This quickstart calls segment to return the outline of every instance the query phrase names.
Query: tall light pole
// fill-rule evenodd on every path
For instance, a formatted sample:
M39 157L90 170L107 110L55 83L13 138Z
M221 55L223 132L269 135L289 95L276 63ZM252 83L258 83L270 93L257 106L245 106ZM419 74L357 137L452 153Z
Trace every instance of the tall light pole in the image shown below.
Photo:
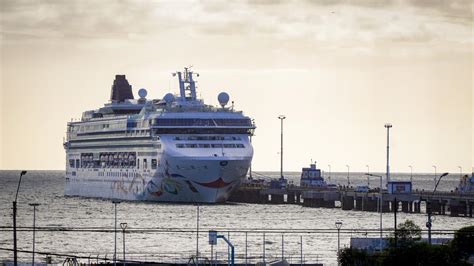
M431 231L432 223L431 214L432 216L431 207L431 203L427 198L426 204L427 202L427 221L426 226L428 229L428 241L431 246L432 241L431 240ZM448 175L449 173L445 172L447 173L442 174L435 185L432 195L433 197L439 183L443 177Z
M412 184L412 188L413 186L413 169L412 165L407 166L410 168L410 181Z
M331 166L332 165L328 164L329 171L329 175L328 180L330 184L331 178Z
M432 166L434 169L434 174L433 181L434 179L434 184L436 187L437 179L436 181L437 173L437 169L436 165L432 165Z
M370 183L369 176L367 176L367 186L370 187ZM370 173L370 170L369 165L366 165L367 171L367 173Z
M284 257L284 235L283 233L281 237L282 245L282 250L281 259L283 263Z
M117 204L121 203L121 202L117 200L113 200L112 202L114 205L115 218L114 219L114 254L113 258L114 266L116 266L116 255L117 237Z
M380 251L382 251L382 246L383 232L382 221L383 205L383 201L382 184L382 180L383 176L382 175L378 175L367 173L366 174L366 175L380 178L379 201L380 219L380 244L379 242L380 247Z
M337 253L338 265L340 264L339 260L340 248L340 230L342 226L342 222L340 221L336 221L335 224L336 227L338 232L338 236Z
M247 266L248 264L248 258L247 256L248 252L247 254L248 244L247 242L248 238L248 233L246 230L245 235L245 265ZM212 246L211 247L212 249Z
M386 179L387 185L389 181L390 183L390 175L389 158L389 136L390 128L392 128L392 124L388 123L387 122L384 126L387 130L387 160L386 171L387 181ZM382 190L382 187L381 188Z
M17 266L17 245L16 226L16 221L17 203L17 198L21 182L22 176L26 174L28 172L26 171L21 171L19 180L15 197L15 199L13 202L13 227L14 249L14 266Z
M32 254L32 265L34 266L35 264L35 221L36 207L40 205L39 203L31 203L28 205L33 206L33 240L32 247L33 245Z
M251 180L253 179L252 172L252 164L250 160L249 171L249 179ZM249 138L250 140L250 144L252 144L252 136L251 134Z
M278 118L280 119L281 123L281 148L280 155L281 159L280 176L281 179L285 178L283 176L283 120L287 117L284 115L279 115Z
M127 227L127 223L120 223L120 226L122 230L123 236L123 265L125 266L126 264L126 260L125 253L126 255L125 242L125 231Z
M265 237L265 232L263 232L263 262L265 265L266 261L266 251L265 253L266 249L266 244L265 246L266 242Z
M200 216L199 204L197 204L197 221L196 228L197 230L196 235L196 264L199 265L199 214Z
M350 184L350 179L349 175L351 174L349 174L350 166L348 165L346 165L347 169L347 176L348 188Z
M249 169L249 179L251 180L253 179L252 172L252 162L250 162ZM254 128L251 132L250 137L249 135L250 144L252 144L252 139L254 132ZM253 118L251 121L253 127L255 128L255 121Z
M300 266L304 265L303 264L303 236L300 236Z

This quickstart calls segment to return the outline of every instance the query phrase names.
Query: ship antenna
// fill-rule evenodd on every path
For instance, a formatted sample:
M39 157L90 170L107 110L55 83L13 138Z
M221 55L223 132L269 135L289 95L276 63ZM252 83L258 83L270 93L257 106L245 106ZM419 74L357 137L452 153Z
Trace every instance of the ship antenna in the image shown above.
M192 66L188 67L184 67L184 73L180 72L177 72L172 75L178 75L178 76L180 91L181 100L184 101L196 101L197 97L196 96L196 89L195 82L193 79L193 72L189 69L193 67ZM198 77L200 75L196 73Z

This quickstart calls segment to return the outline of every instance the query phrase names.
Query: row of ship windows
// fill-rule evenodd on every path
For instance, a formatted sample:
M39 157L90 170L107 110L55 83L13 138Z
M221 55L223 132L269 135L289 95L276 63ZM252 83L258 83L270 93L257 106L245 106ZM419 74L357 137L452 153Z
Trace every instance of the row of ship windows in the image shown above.
M83 125L73 125L69 127L69 132L78 132L93 131L105 129L117 129L124 128L125 125L124 122L116 122L118 123L103 124Z
M136 159L136 152L110 152L106 153L101 153L95 156L93 153L81 153L81 159L69 159L69 166L72 168L135 168L140 169L140 165L144 169L148 169L148 163L147 159L143 159L142 164L140 164L140 159ZM151 169L156 169L158 165L157 159L151 159Z
M152 135L171 134L248 134L253 135L253 129L245 128L157 128L152 131ZM119 131L117 132L113 131L91 130L82 130L78 132L76 131L68 131L71 132L77 132L77 134L90 134L123 135L125 131L126 136L146 136L150 135L150 130L148 129L132 130L123 128L123 131ZM214 140L213 137L209 137L209 140ZM215 137L215 140L218 140L218 137ZM228 137L224 139L233 139ZM237 140L239 137L233 137Z
M206 141L229 140L242 140L241 137L231 136L195 136L183 137L177 136L173 139L176 140L196 140L200 141L201 140Z
M148 120L148 125L165 126L206 126L204 127L213 126L252 126L251 120L247 118L243 119L196 119L186 118L174 119L156 118L158 119ZM146 119L141 121L127 121L127 128L133 128L139 126L146 126Z
M99 171L98 176L116 177L138 177L139 175L138 173L132 172L100 172Z
M239 144L176 144L176 147L179 148L244 148L246 147L242 144L238 143Z
M127 128L146 127L151 125L164 126L228 126L252 126L251 119L155 119L151 120L131 121L127 121L126 126ZM95 131L105 129L114 129L124 128L125 124L124 122L117 122L115 123L100 124L84 125L74 125L69 128L69 132L74 132Z

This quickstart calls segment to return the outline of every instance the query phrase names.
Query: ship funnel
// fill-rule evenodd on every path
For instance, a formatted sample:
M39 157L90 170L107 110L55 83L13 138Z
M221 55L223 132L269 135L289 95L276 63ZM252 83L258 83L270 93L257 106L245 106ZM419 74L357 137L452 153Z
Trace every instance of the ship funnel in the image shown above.
M115 78L114 82L112 86L111 95L111 99L110 97L111 102L123 102L127 99L134 99L134 98L131 85L128 82L125 75L116 75Z

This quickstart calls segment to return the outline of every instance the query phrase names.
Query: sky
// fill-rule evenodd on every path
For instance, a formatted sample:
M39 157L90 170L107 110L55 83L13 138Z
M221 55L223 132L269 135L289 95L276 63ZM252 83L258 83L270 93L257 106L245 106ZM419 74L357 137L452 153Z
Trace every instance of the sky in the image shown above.
M412 164L414 172L433 172L436 165L438 172L471 172L474 165L473 20L474 3L469 0L382 0L268 1L260 0L238 1L118 1L0 0L0 169L27 169L48 170L65 169L65 152L62 145L68 120L80 118L82 111L98 108L109 100L114 74L125 74L136 95L139 88L147 88L149 98L160 98L168 92L177 92L178 85L171 73L190 65L199 73L198 94L205 102L217 105L217 93L227 91L236 107L255 120L257 128L253 141L255 152L253 162L253 171L279 171L280 127L279 115L284 113L284 171L299 171L313 160L327 172L329 163L334 171L358 171L384 171L386 162L386 123L393 123L390 133L390 163L392 172L409 172Z

